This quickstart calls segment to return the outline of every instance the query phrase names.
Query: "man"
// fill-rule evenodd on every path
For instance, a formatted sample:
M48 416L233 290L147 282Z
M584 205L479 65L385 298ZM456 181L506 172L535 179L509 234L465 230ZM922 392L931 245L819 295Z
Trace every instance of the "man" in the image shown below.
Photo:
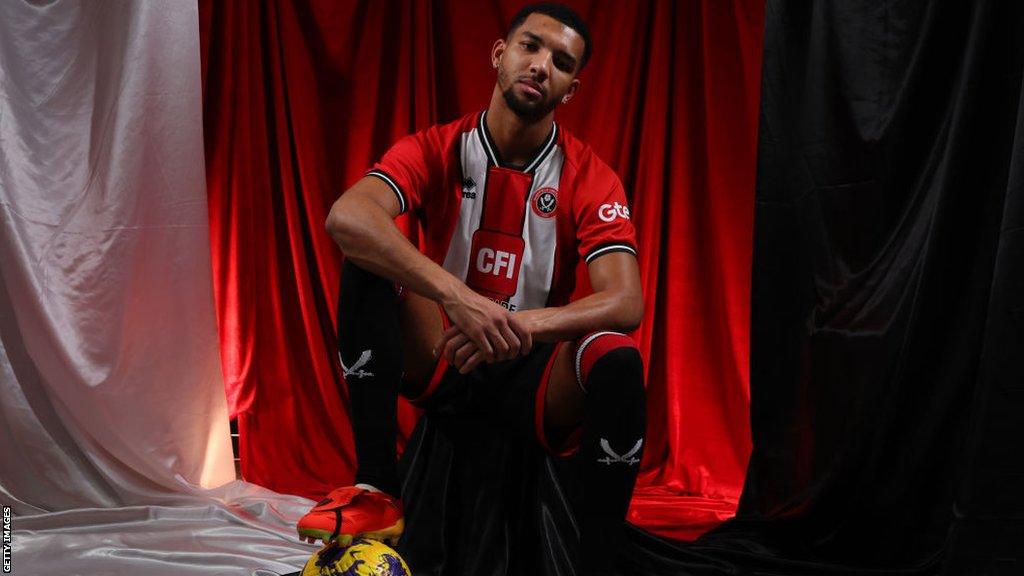
M349 389L358 467L355 486L336 489L299 522L298 533L308 541L338 539L344 544L357 535L396 540L403 528L395 449L397 393L402 393L429 411L468 390L499 417L521 427L554 455L578 454L582 491L578 513L584 573L598 573L620 535L641 458L645 425L643 367L634 343L622 333L634 330L641 321L643 306L633 229L620 180L590 149L554 123L554 108L571 100L581 86L578 76L591 54L589 32L580 17L564 6L543 4L525 7L514 18L506 38L495 41L490 57L497 79L488 109L399 140L369 173L336 201L326 226L345 254L339 310L340 357ZM412 245L393 223L405 211L415 214L423 232L422 252ZM585 260L594 293L570 303L578 260Z

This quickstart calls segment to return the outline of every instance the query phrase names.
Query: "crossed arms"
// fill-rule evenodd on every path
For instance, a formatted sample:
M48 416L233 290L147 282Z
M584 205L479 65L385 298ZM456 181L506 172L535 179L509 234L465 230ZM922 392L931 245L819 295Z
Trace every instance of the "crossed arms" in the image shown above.
M643 302L637 261L631 253L615 252L593 259L587 267L594 293L564 306L512 312L476 292L417 250L395 225L394 219L400 212L399 201L390 188L378 178L364 177L337 200L331 208L326 224L327 230L348 258L369 271L400 283L409 290L435 301L443 307L452 324L434 348L436 354L443 354L463 373L469 372L480 363L506 360L528 353L534 341L567 341L599 329L629 332L638 326L643 314Z

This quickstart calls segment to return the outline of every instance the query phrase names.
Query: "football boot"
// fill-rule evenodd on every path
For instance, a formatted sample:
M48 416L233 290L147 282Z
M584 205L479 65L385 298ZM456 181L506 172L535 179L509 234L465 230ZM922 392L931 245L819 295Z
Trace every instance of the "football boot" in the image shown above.
M400 501L385 493L352 486L334 489L308 513L300 519L297 525L298 534L302 540L312 542L322 540L325 544L335 540L342 546L349 546L353 539L360 537L382 541L391 545L396 544L404 529L403 508Z

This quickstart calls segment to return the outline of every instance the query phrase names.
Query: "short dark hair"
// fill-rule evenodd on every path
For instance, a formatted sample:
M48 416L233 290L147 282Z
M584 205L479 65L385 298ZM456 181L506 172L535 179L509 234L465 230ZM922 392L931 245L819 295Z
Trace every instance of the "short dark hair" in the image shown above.
M591 39L588 27L581 17L570 8L560 4L543 2L528 5L519 10L513 18L509 26L507 37L511 38L512 34L522 25L530 14L539 13L551 17L577 32L582 38L584 42L584 51L579 68L580 72L590 59L592 48Z

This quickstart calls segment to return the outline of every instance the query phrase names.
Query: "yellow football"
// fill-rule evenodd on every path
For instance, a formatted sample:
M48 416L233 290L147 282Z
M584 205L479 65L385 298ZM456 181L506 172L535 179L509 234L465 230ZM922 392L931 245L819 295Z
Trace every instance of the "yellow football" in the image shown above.
M314 554L307 562L301 573L302 576L413 576L405 562L396 551L379 541L357 538L347 547L343 547L336 543L332 542Z

